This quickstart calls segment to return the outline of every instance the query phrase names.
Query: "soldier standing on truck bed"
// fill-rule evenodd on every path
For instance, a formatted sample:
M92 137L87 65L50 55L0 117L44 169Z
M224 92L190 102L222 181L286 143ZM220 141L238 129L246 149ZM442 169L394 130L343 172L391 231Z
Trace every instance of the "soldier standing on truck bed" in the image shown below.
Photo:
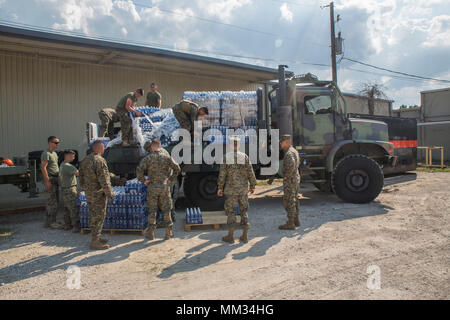
M170 186L180 173L181 169L171 156L162 152L161 142L157 139L153 139L151 143L151 153L142 159L136 170L136 174L139 181L145 183L147 188L148 227L145 231L145 235L149 240L154 240L154 232L157 226L156 221L156 212L158 207L161 209L166 231L165 239L167 240L173 237L172 228L173 223L170 214L172 204L170 192ZM145 179L145 173L147 173L148 180Z
M71 164L75 158L75 152L72 150L64 150L64 161L61 165L60 172L59 177L60 175L61 188L64 204L64 219L65 223L64 228L66 230L71 230L75 233L79 232L79 223L78 210L76 204L76 200L78 196L77 184L77 180L76 176L78 176L79 172L77 168Z
M218 197L225 195L225 209L227 216L227 223L229 231L228 235L221 239L226 242L234 243L234 229L236 225L236 209L238 204L239 206L241 221L240 223L243 229L240 239L243 243L248 243L248 230L250 226L248 219L248 191L253 195L256 184L256 178L251 164L247 155L239 151L239 137L229 138L233 144L234 151L230 152L225 155L224 163L220 167L218 182Z
M111 186L109 173L106 161L102 156L104 152L104 145L102 141L96 140L93 144L92 149L92 153L87 156L80 164L79 177L79 182L86 195L90 216L90 226L92 238L90 247L93 249L108 249L109 245L106 244L107 240L100 238L106 213L107 199L112 202L114 199L114 194Z
M156 83L152 83L150 87L150 91L147 94L145 105L146 106L161 109L162 99L161 95L157 90L158 87Z
M58 178L59 174L58 159L58 155L56 151L60 142L58 138L54 136L50 136L48 139L48 149L42 152L41 157L41 170L47 195L47 206L46 210L47 212L44 224L44 228L61 229L64 227L57 223L56 220L58 208L59 190L59 183Z
M114 140L114 123L119 122L120 122L120 120L115 109L111 108L102 108L98 114L101 121L100 133L99 136L101 137L105 137L105 135L111 139L109 140Z
M300 225L299 216L299 205L298 196L300 181L299 167L300 163L300 157L298 153L291 145L291 135L283 135L280 140L280 145L285 154L283 161L283 187L284 191L283 198L283 204L286 211L288 220L286 224L279 226L279 229L286 230L293 230Z
M195 103L188 100L182 100L181 102L172 107L173 111L175 117L179 123L181 128L185 129L192 133L194 127L194 123L198 118L199 115L208 115L208 107L200 107Z
M122 97L118 103L116 109L117 115L121 124L122 146L136 145L133 135L132 124L128 111L132 112L138 116L142 116L142 112L135 110L134 108L137 101L143 94L143 90L139 87L135 92L131 92Z

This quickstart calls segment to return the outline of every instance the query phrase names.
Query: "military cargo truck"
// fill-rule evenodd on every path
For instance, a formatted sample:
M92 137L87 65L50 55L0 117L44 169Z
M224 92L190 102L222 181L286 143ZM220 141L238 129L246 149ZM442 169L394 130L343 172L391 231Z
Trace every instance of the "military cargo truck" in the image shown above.
M395 166L397 158L394 154L394 144L389 142L388 127L385 122L370 119L352 118L347 115L345 99L336 84L331 81L321 81L311 74L300 77L286 77L285 66L279 66L279 81L273 84L272 88L268 93L258 88L258 128L269 130L268 143L279 143L271 140L270 130L279 129L279 135L292 134L293 146L299 151L302 161L301 168L302 182L310 182L322 191L333 192L344 201L354 203L366 203L375 199L381 191L384 183L383 171ZM179 178L179 185L183 184L184 193L194 206L198 206L205 210L223 208L223 198L217 197L217 181L219 168L219 164L187 164L181 163L182 173ZM112 172L131 178L140 159L138 147L113 147L107 149L104 155ZM266 167L258 162L253 164L258 179L270 179L280 175L264 176L261 169ZM283 157L280 151L279 160Z

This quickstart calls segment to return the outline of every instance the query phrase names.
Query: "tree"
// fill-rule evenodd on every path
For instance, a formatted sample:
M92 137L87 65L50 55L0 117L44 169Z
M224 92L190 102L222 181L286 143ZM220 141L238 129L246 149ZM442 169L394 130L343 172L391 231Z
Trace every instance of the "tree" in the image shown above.
M365 83L362 85L362 89L360 90L360 94L367 97L368 99L368 110L370 115L373 115L375 110L375 106L374 105L375 101L374 100L378 98L387 98L386 94L384 92L384 86L378 83L374 82L372 83Z

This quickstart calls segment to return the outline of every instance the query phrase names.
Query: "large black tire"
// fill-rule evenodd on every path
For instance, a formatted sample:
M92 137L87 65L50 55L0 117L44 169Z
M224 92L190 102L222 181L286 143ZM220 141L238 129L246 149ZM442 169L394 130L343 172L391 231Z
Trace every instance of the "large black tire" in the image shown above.
M223 210L224 206L224 197L217 197L217 185L218 173L193 173L191 174L187 174L184 180L184 192L185 196L189 199L193 206L199 207L203 210Z
M337 163L332 176L332 182L333 190L339 198L346 202L355 203L367 203L372 201L378 196L382 189L384 184L384 178L382 170L376 161L364 155L358 154L352 154L343 158Z

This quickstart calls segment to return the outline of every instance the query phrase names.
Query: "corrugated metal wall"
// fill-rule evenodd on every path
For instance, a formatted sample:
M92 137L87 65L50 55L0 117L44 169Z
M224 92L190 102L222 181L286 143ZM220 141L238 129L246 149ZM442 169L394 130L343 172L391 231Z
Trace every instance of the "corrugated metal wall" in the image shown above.
M82 144L85 136L85 126L87 122L99 122L98 111L102 106L115 106L122 96L138 87L143 87L146 92L152 82L157 82L163 98L162 105L166 107L172 106L179 101L186 90L255 90L259 85L244 82L184 75L180 74L155 72L121 67L57 62L50 59L0 53L0 156L9 157L26 155L29 151L42 150L47 147L47 136L56 135L62 140L60 149L71 148L84 152L85 148ZM145 102L142 97L137 104L142 106Z
M347 113L354 113L367 114L369 113L368 106L368 99L351 96L344 93L344 96L346 100L347 106ZM375 100L374 107L375 107L374 114L376 115L389 116L391 108L391 103L387 101L379 100Z

